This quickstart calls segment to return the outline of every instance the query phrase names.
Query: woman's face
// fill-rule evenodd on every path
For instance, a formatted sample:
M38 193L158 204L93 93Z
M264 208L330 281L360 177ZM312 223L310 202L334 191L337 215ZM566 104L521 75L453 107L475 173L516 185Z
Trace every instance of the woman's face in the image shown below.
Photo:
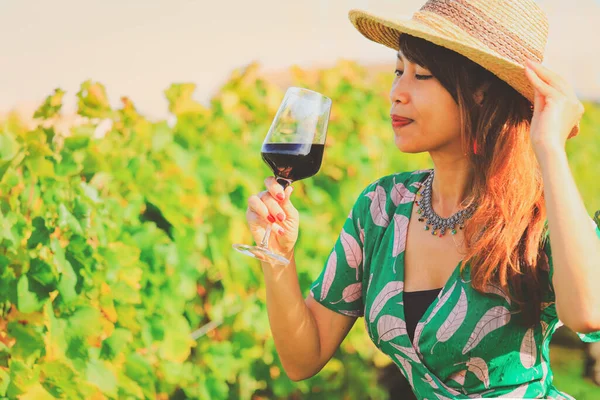
M396 146L403 152L414 153L445 150L460 151L460 121L459 108L450 94L428 70L405 59L399 51L396 63L395 77L390 92L390 99L392 104L390 114L408 118L414 120L410 124L402 126L393 126Z

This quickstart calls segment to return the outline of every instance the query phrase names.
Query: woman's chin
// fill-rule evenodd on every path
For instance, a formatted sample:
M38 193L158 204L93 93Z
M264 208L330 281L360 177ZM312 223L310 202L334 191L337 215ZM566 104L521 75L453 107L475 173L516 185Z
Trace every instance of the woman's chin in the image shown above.
M421 150L415 149L414 146L411 146L411 143L397 134L395 136L395 144L398 149L402 152L407 153L418 153L423 151Z

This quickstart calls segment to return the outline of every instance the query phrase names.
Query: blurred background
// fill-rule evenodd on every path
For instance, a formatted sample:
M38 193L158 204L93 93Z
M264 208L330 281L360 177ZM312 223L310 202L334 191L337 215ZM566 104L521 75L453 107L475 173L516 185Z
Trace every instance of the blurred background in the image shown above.
M247 197L261 190L269 169L260 158L260 146L288 85L314 89L334 99L323 166L316 177L295 183L295 203L303 219L297 254L299 281L304 294L320 272L356 196L369 183L385 174L431 167L427 154L402 154L390 144L388 91L393 77L395 51L364 39L347 20L348 9L361 8L407 18L422 5L422 1L377 0L231 1L214 2L185 0L19 1L4 0L0 2L0 286L0 396L29 399L76 398L245 399L365 399L410 398L410 388L398 370L369 340L361 323L357 323L332 360L317 376L303 382L291 382L281 367L269 329L261 271L257 262L233 252L230 243L251 243L244 218ZM580 135L567 143L568 160L590 215L599 223L600 91L600 5L599 0L539 0L551 23L544 64L568 79L587 106ZM579 399L600 398L600 347L580 342L574 333L563 327L554 335L551 353L555 387Z

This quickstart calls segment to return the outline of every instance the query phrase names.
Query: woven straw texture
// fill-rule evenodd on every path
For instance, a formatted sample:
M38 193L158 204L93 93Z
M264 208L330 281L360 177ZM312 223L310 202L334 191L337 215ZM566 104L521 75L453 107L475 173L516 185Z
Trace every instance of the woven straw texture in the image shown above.
M490 71L514 88L531 102L534 102L534 90L525 73L525 60L530 59L542 63L549 29L547 16L533 0L429 0L409 19L384 18L364 10L353 9L349 13L349 18L358 31L367 38L395 50L399 50L399 35L404 33L421 38L454 51L466 57Z

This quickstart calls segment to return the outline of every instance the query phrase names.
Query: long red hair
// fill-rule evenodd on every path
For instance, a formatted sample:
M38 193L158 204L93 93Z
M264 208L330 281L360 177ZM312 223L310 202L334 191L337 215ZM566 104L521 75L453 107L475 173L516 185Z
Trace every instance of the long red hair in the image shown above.
M477 203L477 210L465 224L464 232L466 251L461 267L461 275L467 263L471 264L471 284L477 292L486 293L485 288L490 284L499 285L524 314L521 322L529 326L539 322L544 291L548 289L543 271L547 271L548 265L543 246L547 234L545 206L541 171L531 145L529 131L533 112L532 103L506 83L485 69L460 54L422 39L402 33L400 37L400 49L409 60L428 69L433 75L452 96L459 107L461 120L461 140L472 167L476 172L471 184L472 192L462 204L466 207L473 202ZM482 104L476 103L474 97L475 90L483 86L487 88Z

